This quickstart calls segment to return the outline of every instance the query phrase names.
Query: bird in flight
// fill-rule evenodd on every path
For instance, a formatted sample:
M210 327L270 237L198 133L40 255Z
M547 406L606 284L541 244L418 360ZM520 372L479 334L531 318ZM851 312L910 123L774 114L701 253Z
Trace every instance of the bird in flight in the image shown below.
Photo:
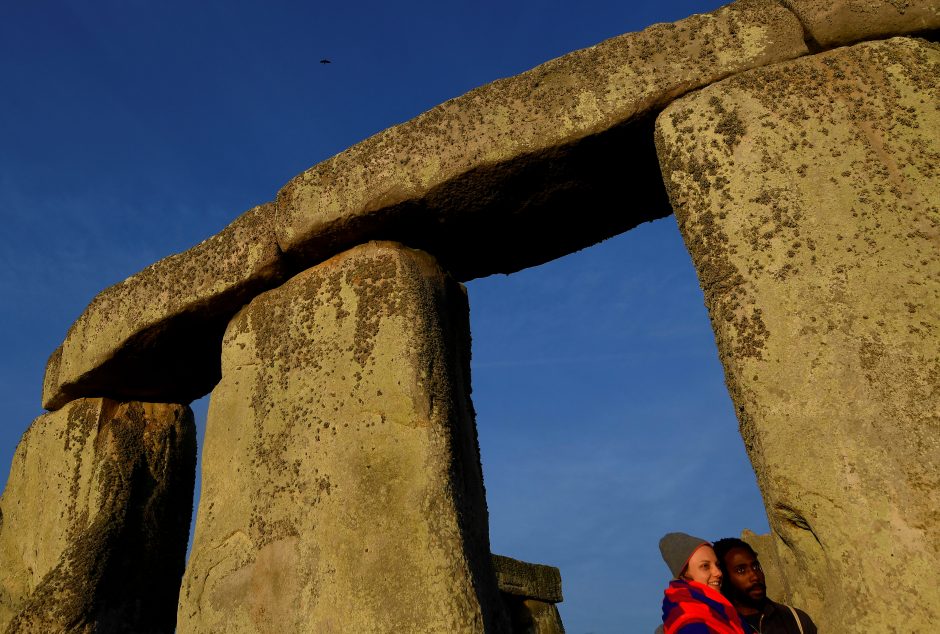
M327 59L322 59L318 62L321 64L330 64L331 62L331 60Z

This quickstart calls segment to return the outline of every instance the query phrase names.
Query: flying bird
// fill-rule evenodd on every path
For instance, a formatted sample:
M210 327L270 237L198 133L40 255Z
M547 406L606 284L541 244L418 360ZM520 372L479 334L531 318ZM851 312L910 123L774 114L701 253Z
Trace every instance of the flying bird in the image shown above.
M327 59L322 59L318 62L321 64L330 64L331 62L331 60Z

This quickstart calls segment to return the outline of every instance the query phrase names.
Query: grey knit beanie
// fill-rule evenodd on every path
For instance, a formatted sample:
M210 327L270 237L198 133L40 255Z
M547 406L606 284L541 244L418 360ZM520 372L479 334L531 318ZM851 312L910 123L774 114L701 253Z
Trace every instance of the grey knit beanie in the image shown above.
M667 533L659 542L659 547L663 558L670 570L674 578L678 578L694 552L704 544L711 545L709 541L680 532Z

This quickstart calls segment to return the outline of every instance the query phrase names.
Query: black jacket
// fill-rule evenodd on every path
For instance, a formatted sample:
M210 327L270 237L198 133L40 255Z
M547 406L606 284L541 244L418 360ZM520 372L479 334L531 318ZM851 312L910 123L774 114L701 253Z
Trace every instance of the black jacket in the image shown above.
M777 603L767 599L763 612L759 615L743 618L750 627L751 631L761 634L799 634L800 630L790 610L786 605ZM817 634L817 628L808 615L801 610L795 609L803 628L803 634Z

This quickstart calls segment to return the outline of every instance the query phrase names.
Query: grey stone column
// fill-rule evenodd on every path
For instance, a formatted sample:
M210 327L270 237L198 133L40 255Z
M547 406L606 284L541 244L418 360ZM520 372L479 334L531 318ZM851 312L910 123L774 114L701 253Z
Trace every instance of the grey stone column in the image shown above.
M15 453L7 486L0 501L0 632L11 634L44 634L101 632L131 632L147 634L173 634L175 626L175 609L183 571L192 507L196 451L195 429L191 409L183 405L112 401L100 398L75 400L35 420L22 438Z
M940 586L932 581L940 567L940 125L940 47L922 40L899 38L837 50L744 73L677 100L657 120L657 147L671 202L700 279L744 440L765 500L779 560L794 602L808 611L825 630L835 632L927 632L940 623ZM785 593L788 588L770 588L771 595Z
M440 269L431 256L393 243L369 243L330 259L251 301L230 323L223 342L222 379L212 394L204 450L203 485L193 550L179 600L180 633L232 631L309 633L350 632L502 632L507 626L489 556L488 525L473 410L470 402L468 309L464 290Z

